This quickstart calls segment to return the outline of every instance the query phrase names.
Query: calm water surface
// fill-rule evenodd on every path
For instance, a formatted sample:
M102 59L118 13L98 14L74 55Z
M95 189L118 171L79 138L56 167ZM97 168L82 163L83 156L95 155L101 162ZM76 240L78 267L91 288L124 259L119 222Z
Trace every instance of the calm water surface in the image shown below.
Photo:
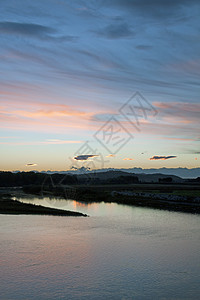
M74 210L89 214L90 218L75 217L40 216L20 215L0 215L0 237L1 241L0 252L1 258L0 277L1 292L0 299L118 299L200 299L200 287L199 283L200 273L200 217L196 215L125 206L114 204L97 204L85 205L79 202L53 199L23 198L22 201L35 203L58 208Z

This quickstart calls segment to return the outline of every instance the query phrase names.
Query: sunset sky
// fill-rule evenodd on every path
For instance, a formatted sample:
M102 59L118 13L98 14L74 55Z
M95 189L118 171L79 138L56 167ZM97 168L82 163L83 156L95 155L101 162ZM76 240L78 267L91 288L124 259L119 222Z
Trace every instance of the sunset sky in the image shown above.
M200 87L199 83L200 73L200 40L199 27L200 2L196 0L151 0L70 1L48 0L35 1L25 0L2 0L0 6L0 145L1 152L0 170L63 170L74 169L84 166L92 168L123 168L140 167L145 168L176 167L186 167L191 168L200 166L200 132L199 128L200 108Z

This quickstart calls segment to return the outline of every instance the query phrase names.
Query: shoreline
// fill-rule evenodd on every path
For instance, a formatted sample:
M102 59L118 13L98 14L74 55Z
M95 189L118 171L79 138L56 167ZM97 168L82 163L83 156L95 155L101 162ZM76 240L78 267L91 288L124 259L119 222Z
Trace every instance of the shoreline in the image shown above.
M0 214L21 215L37 215L66 216L83 217L87 217L87 215L82 213L78 212L71 211L58 209L45 207L43 206L31 204L23 203L17 200L14 200L6 198L4 199L0 199Z
M129 185L126 184L122 185L97 185L95 186L73 185L69 187L64 186L57 186L53 188L46 187L41 191L41 187L32 185L21 188L6 188L0 189L0 192L3 192L2 196L9 198L21 195L22 197L27 196L32 197L30 196L50 197L54 197L67 200L69 199L86 203L98 203L100 202L121 204L163 210L183 212L187 213L200 214L200 187L196 185L195 189L191 186L184 190L185 186L159 185L150 184L138 185ZM63 215L63 211L61 210L61 215ZM58 210L56 214L60 214ZM71 194L72 190L74 194ZM49 210L47 213L51 213ZM45 208L46 212L47 208Z

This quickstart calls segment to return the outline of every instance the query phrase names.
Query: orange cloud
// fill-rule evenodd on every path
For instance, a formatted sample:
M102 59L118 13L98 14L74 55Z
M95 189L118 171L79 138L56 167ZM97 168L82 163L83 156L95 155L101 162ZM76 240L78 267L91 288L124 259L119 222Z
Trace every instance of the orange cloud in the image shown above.
M76 110L73 110L66 106L62 110L63 106L57 105L53 110L53 108L49 110L47 109L43 109L33 111L19 110L13 111L8 113L20 116L29 118L33 118L48 117L48 118L55 117L62 117L60 116L67 117L75 116L78 117L89 117L93 114L92 113L88 113Z
M66 105L60 104L43 103L37 102L33 103L33 102L22 103L14 101L10 101L3 106L5 107L1 107L0 114L0 124L1 128L13 129L22 130L28 130L48 132L58 132L69 129L73 129L86 130L90 127L91 130L92 125L88 124L95 112L89 112ZM98 126L96 124L92 126Z
M131 161L135 159L132 158L123 158L123 160Z
M109 158L110 157L116 157L116 155L112 154L108 154L110 155L105 156Z

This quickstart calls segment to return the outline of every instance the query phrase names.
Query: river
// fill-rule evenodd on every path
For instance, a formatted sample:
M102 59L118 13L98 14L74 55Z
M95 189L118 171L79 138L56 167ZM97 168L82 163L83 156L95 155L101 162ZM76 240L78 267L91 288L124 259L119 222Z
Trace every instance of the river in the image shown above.
M1 242L0 251L1 259L0 274L1 293L0 298L4 300L21 299L140 299L199 299L200 291L199 279L200 275L200 215L173 212L108 203L94 203L89 205L75 201L44 198L22 198L22 202L40 204L51 207L73 210L89 214L89 218L79 217L39 216L31 215L0 215L0 236Z

